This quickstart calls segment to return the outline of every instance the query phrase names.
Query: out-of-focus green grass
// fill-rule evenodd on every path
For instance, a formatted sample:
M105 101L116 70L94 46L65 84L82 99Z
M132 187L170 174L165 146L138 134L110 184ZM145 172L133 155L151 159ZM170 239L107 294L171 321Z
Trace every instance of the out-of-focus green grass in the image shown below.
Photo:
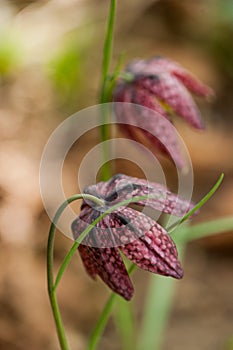
M6 32L2 32L0 36L0 75L1 79L5 80L9 76L18 68L20 64L20 60L19 45L17 42L16 38L15 38L8 33Z
M82 79L82 62L80 53L80 49L78 46L77 41L73 39L68 41L69 42L64 42L63 46L56 55L56 56L52 58L48 65L49 69L49 76L57 93L58 93L62 103L74 102L75 98L77 98L77 93L78 87Z

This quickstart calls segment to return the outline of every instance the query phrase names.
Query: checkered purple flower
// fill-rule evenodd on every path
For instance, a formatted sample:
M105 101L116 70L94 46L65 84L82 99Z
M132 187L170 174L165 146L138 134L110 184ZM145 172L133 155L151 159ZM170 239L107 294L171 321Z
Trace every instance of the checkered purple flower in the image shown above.
M91 277L95 279L97 275L114 291L129 301L133 294L133 287L119 251L120 251L130 260L141 268L150 272L166 276L170 276L176 278L182 278L183 274L175 245L168 233L155 221L150 217L139 211L130 207L125 206L121 206L103 218L89 233L78 247L79 252L86 270ZM121 202L126 199L135 198L139 196L148 196L148 199L139 199L136 204L140 206L146 206L161 212L178 216L182 216L192 208L192 204L180 198L176 195L170 192L165 186L142 179L135 178L120 174L117 174L108 181L89 186L83 192L91 194L103 200L105 204L101 207L87 200L83 201L80 213L77 219L72 223L72 230L74 238L77 239L86 227L92 223L98 216L114 205Z
M122 78L117 84L113 96L113 102L127 102L124 107L120 104L116 104L116 114L118 122L123 123L123 128L130 138L140 142L140 133L144 135L151 144L164 153L170 156L177 165L182 168L184 164L180 152L176 134L173 126L167 123L172 121L171 117L175 114L180 116L189 124L193 127L200 130L205 128L199 111L189 92L201 97L206 97L210 96L214 93L210 88L203 84L181 66L177 63L162 57L157 57L146 60L135 60L126 67L126 75L130 78L126 80ZM138 108L130 104L140 105L148 108ZM149 108L153 113L148 111Z

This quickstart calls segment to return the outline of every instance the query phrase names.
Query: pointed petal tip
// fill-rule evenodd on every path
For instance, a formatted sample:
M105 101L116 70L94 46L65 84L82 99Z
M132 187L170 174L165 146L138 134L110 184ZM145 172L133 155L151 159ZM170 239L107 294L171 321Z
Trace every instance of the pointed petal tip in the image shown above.
M171 272L167 274L167 276L172 277L176 279L182 279L184 275L183 269L182 268L178 260L177 265L177 266L172 268L170 271Z
M126 301L130 301L132 298L134 294L134 289L131 291L126 291L128 292L123 294L125 295L121 295Z
M205 94L205 99L206 97L207 101L211 102L216 98L216 94L214 90L212 88L208 87L207 86L208 90L208 91L206 95Z
M178 279L182 279L184 275L184 274L183 270L180 266L178 270L177 268L176 275L176 277L174 278Z
M200 131L205 131L206 130L206 126L204 122L202 120L202 122L199 128Z
M184 274L183 270L179 261L178 259L176 263L176 264L167 265L168 269L166 272L164 270L159 272L159 274L170 277L177 279L182 279Z
M124 288L113 289L111 288L113 291L114 292L120 296L127 301L130 301L132 298L134 294L134 288L132 284L130 285L126 288L122 289Z
M206 127L204 121L200 115L199 120L197 120L194 126L195 128L201 131L204 131Z
M205 97L209 99L214 99L216 96L216 94L214 90L208 86L206 86L206 92Z

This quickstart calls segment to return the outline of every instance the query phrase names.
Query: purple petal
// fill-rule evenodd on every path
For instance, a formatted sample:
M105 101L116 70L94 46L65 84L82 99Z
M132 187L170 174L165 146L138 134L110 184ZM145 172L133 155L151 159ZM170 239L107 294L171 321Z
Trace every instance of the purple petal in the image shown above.
M206 85L204 84L187 70L184 68L178 63L169 59L161 57L157 57L152 59L148 61L148 65L149 65L156 71L166 71L177 77L186 87L187 89L197 95L197 96L204 97L212 96L213 94L213 90Z
M83 245L100 248L107 247L113 247L119 245L116 240L117 238L116 231L125 225L120 219L114 216L114 214L110 214L106 216L96 224L82 241ZM84 206L80 213L79 217L73 221L72 226L72 230L75 241L85 229L98 217L103 213L103 211L99 211L88 206Z
M80 245L78 249L86 269L91 276L98 274L103 281L108 285L111 290L120 295L127 300L129 300L132 298L134 290L121 256L116 248L107 248L101 249L84 246Z
M113 97L114 102L123 102L121 103L115 103L114 107L118 123L123 123L119 125L125 134L131 139L137 141L139 141L137 132L138 128L133 125L135 125L134 116L131 112L129 108L125 106L129 106L128 105L127 103L131 103L132 97L132 89L131 85L124 83L120 83L117 87L114 93L114 99Z
M203 129L204 127L199 111L191 97L186 89L186 88L197 95L203 97L207 97L213 95L213 91L207 86L203 84L179 64L171 60L161 57L157 57L147 60L137 60L128 65L126 71L131 72L134 76L134 82L138 80L139 86L146 89L154 94L174 110L179 115L185 119L189 123L197 129Z
M213 90L204 84L187 70L178 63L167 58L161 57L154 57L147 60L136 60L131 63L126 69L128 71L136 75L140 74L149 76L150 75L159 75L164 72L167 72L172 75L178 78L186 87L190 91L199 96L203 97L207 97L213 95Z
M131 89L131 93L132 97L131 98L131 102L136 104L144 106L153 110L162 116L169 120L169 116L157 99L155 98L153 94L147 93L149 92L145 89L141 89L136 86L132 85Z
M171 158L179 168L185 167L181 154L176 130L168 119L168 115L153 95L148 91L137 86L126 84L120 84L114 95L114 102L132 102L130 103L115 103L115 108L117 120L118 122L123 124L122 129L129 137L129 138L139 142L144 141L140 138L140 134L156 149L170 156Z
M124 244L129 243L135 240L138 236L143 235L144 231L144 227L138 228L136 229L132 220L132 223L129 216L129 218L123 215L119 215L120 212L122 214L125 207L121 206L119 209L106 216L95 225L92 229L82 241L82 244L92 247L99 248L115 247ZM83 206L79 216L72 224L72 230L75 241L80 235L98 216L102 214L102 211L98 211L87 206Z
M148 181L144 179L140 179L121 174L117 174L112 178L111 183L111 187L109 187L109 194L106 200L111 202L112 205L117 202L139 196L154 196L154 198L139 201L135 204L144 205L150 207L156 210L162 211L166 213L181 217L185 215L193 206L193 204L185 200L180 198L176 195L171 192L163 185Z
M94 279L96 279L96 275L98 274L98 269L96 265L95 259L93 257L93 252L91 248L87 246L80 244L78 248L78 250L82 259L83 263L84 266L88 274Z
M140 130L146 138L150 143L154 147L170 157L178 167L183 168L184 166L184 162L181 155L179 142L178 140L177 133L170 120L168 114L154 96L144 89L136 88L135 86L135 90L132 98L132 102L138 105L148 107L146 108L140 107L135 106L127 107L132 109L132 113L135 119L141 128ZM153 110L155 113L150 112L148 108Z
M141 268L148 271L159 274L163 275L170 276L177 278L182 278L183 273L178 257L177 251L174 243L171 238L164 229L150 218L144 215L144 220L143 224L145 228L145 232L144 235L134 241L133 242L120 247L121 250L127 257ZM134 221L138 221L138 226L141 226L141 221L138 217L136 212L135 214ZM126 215L126 210L131 212L127 215L134 215L133 211L129 208L124 211Z
M139 87L147 90L156 96L164 102L173 109L173 111L185 119L189 124L198 129L203 129L204 127L199 111L191 96L188 92L186 88L182 85L176 77L172 76L168 72L163 72L158 75L152 76L145 76L139 77L137 82Z

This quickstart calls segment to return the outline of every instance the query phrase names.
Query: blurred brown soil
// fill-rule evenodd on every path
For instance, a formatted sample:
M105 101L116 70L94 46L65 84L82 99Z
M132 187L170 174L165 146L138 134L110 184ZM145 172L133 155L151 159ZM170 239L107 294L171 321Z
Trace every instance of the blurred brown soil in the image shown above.
M47 234L50 223L42 204L39 189L39 163L43 148L51 132L67 115L56 103L56 95L40 64L27 67L12 76L0 86L0 260L0 349L7 350L43 349L50 350L58 349L58 345L46 290L46 248ZM185 276L183 280L178 282L173 311L167 330L163 349L182 350L231 350L230 341L233 335L233 305L232 301L233 285L233 231L190 244L187 250L184 264ZM177 125L190 153L195 174L194 200L200 200L214 184L221 172L225 173L224 182L214 197L205 206L194 220L194 223L226 216L233 214L233 149L232 126L223 120L220 124L212 121L214 111L203 105L203 113L206 117L207 131L203 133L197 133L189 129L180 121ZM59 299L72 349L84 350L89 335L110 293L101 282L93 282L86 276L78 254L70 264L59 289ZM154 36L146 36L146 27L139 33L138 23L147 17L139 16L142 3L138 0L135 15L129 14L130 22L123 18L119 20L127 34L118 31L119 41L115 44L118 51L120 46L128 47L129 52L127 59L147 53L148 57L159 50L189 67L202 79L215 87L219 86L219 77L201 50L193 49L191 44L187 43L178 47L171 45L172 39L165 40L169 34L160 37L164 23L157 23L159 39L156 43ZM75 147L69 156L64 169L64 181L67 196L77 191L76 169L84 154L99 141L95 132L83 137L81 146ZM142 301L145 296L145 285L150 275L138 270L133 278L136 292L134 299L137 315L141 314ZM114 326L110 324L101 343L101 350L120 350ZM56 242L55 263L57 267L62 258L71 245L71 241L59 233ZM85 83L87 89L79 94L87 101L87 91L91 92L89 104L93 103L96 94L97 76ZM140 170L124 163L118 162L116 171L141 175ZM90 65L89 76L95 73L99 55ZM174 172L172 164L164 163L170 178ZM135 35L131 40L132 28L135 29ZM148 16L148 26L151 26L151 20ZM123 13L122 6L119 13Z

